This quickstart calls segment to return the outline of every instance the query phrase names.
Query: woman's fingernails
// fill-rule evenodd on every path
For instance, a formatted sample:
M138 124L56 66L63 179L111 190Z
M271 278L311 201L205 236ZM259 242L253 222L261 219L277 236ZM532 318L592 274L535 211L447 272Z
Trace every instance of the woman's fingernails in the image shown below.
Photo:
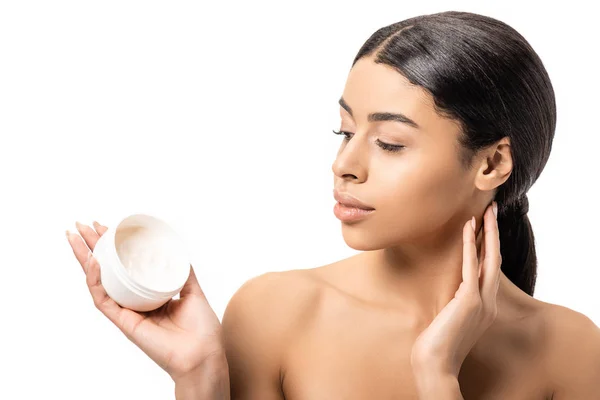
M79 223L81 222L76 221L76 226L79 231L81 231L83 227L83 224Z
M69 230L66 230L66 236L67 240L70 240L70 234Z
M497 214L498 210L497 202L495 200L493 203L493 211L496 218L497 218Z
M471 220L471 224L474 231L475 231L476 227L476 223L474 215Z

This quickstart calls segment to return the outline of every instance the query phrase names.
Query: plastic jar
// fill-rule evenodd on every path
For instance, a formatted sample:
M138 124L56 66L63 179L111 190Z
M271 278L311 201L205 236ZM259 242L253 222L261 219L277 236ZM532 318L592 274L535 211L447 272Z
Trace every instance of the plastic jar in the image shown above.
M101 281L108 295L121 306L137 311L151 311L161 306L180 292L190 273L190 262L184 243L174 230L157 218L143 214L134 214L125 218L113 229L109 228L98 240L93 251L93 255L100 265Z

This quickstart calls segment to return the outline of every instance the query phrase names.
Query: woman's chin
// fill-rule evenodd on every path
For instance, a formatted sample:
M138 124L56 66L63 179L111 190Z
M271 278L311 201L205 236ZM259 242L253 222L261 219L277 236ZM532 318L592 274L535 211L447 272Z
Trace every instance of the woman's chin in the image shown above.
M351 248L355 250L364 251L369 251L376 250L382 248L381 243L374 239L372 235L367 231L363 231L357 230L351 231L351 227L350 230L343 226L342 232L345 243Z

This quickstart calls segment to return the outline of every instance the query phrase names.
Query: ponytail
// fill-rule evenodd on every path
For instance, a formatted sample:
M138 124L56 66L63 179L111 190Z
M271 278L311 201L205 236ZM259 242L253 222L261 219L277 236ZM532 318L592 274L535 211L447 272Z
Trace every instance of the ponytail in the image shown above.
M498 224L500 236L500 242L502 261L501 269L508 278L517 286L522 290L531 296L533 296L537 274L537 258L535 248L535 240L531 224L527 215L529 207L527 196L523 195L516 203L509 206L504 206L499 203L498 220Z

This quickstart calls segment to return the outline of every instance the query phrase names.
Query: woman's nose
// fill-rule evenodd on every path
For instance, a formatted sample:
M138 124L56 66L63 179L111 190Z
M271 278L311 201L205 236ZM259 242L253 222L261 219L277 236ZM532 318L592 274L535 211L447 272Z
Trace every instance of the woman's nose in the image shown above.
M366 180L367 174L367 168L366 168L368 156L367 149L362 146L355 134L355 136L347 142L339 152L335 160L332 165L332 170L335 176L343 179L352 180Z

